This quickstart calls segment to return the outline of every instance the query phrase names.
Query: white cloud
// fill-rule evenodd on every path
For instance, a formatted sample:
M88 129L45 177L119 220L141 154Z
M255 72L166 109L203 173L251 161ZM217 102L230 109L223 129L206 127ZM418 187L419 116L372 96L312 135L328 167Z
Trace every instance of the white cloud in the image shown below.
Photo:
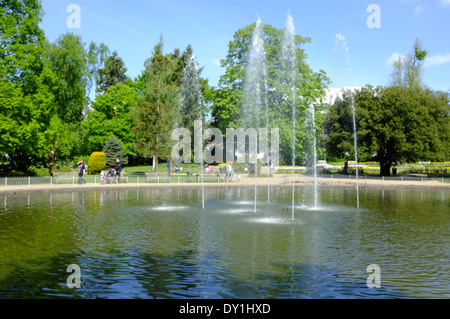
M450 6L450 0L439 0L439 3L444 6Z
M429 68L434 66L438 66L444 64L450 63L450 54L447 54L443 55L440 54L436 55L429 57L426 58L423 65L424 68Z
M418 5L414 8L414 12L418 15L422 14L425 10L426 6L424 5Z
M213 62L215 66L219 66L220 68L221 64L221 59L219 58L215 58L213 61Z
M423 65L424 68L428 68L441 65L450 63L450 53L446 54L439 54L431 56L425 58ZM399 58L403 59L407 56L406 55L398 53L399 52L395 52L390 55L386 62L387 65L392 66L394 62L396 62Z
M397 53L399 52L395 52L393 53L392 53L390 57L389 57L387 61L387 65L393 65L399 58L404 59L406 56L403 54Z

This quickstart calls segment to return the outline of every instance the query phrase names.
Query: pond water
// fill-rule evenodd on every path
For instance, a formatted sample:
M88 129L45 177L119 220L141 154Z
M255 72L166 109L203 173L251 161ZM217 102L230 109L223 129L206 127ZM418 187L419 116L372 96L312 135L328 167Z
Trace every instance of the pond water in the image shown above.
M310 208L314 197L311 189L302 186L296 189L294 219L291 212L292 188L275 187L270 190L270 201L267 200L267 189L259 188L254 212L254 187L209 187L205 189L205 210L202 209L201 188L152 188L0 194L0 298L289 298L450 298L450 197L447 189L388 188L384 189L361 188L359 192L360 209L356 208L356 190L344 188L320 188L320 204L316 209ZM71 264L79 265L80 272L80 288L69 288L67 282L72 273L67 268ZM368 288L369 265L379 265L378 288Z

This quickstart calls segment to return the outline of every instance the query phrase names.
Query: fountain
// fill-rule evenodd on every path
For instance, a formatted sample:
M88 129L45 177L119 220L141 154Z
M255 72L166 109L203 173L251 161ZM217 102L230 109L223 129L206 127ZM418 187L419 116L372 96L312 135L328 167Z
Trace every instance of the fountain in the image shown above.
M346 71L348 75L348 82L351 86L352 82L351 77L351 67L350 62L349 49L347 44L346 37L340 33L336 35L335 40L334 54L336 54L342 58L344 58L342 62L346 65ZM357 206L359 209L359 181L358 162L357 139L356 113L354 102L354 97L352 97L351 104L352 115L353 127L353 133L355 157L356 167L356 188Z
M287 20L284 34L281 46L281 63L283 70L287 76L287 85L289 85L291 91L292 115L292 219L294 219L295 209L295 175L296 141L296 82L297 78L296 75L297 71L296 54L295 43L294 39L295 35L295 29L293 19L289 12L288 13Z
M260 112L263 106L265 107L265 117L266 131L269 127L269 109L267 95L268 88L267 82L266 65L265 61L266 57L262 32L262 26L261 19L258 17L252 39L248 56L245 85L245 99L243 115L246 127L259 127L261 117ZM282 69L280 82L285 84L291 104L292 128L292 216L293 220L295 217L295 171L296 149L296 137L297 95L296 89L297 79L297 71L295 37L295 30L293 18L288 11L285 29L281 43L279 60ZM314 108L311 104L310 116L313 122L312 127L314 138L314 170L316 170L316 148L314 114ZM258 156L255 160L255 186L254 211L256 211L258 180ZM267 169L267 201L270 202L270 186L269 181L270 169ZM315 207L317 207L317 179L315 174L315 186L314 190L315 202ZM270 168L270 164L268 160L266 165Z
M251 127L258 129L260 125L260 112L263 102L267 113L268 109L266 95L266 79L265 64L266 56L264 46L264 41L262 35L262 26L261 19L258 17L253 35L248 57L248 61L245 84L245 90L244 119L246 127ZM258 172L258 149L256 149L256 155L254 159L255 163L254 207L254 212L256 212L257 206ZM266 126L268 125L267 122L268 115L266 112Z
M200 163L201 167L201 177L202 208L205 209L205 200L204 196L205 192L204 187L204 163L203 119L203 98L199 76L200 71L194 54L192 52L188 57L188 58L184 67L182 76L181 85L182 89L181 92L180 111L190 112L194 111L191 115L190 121L194 123L194 129L196 138L194 140L194 145L196 158L193 160L197 163Z
M313 161L314 183L314 208L317 209L318 205L318 200L317 179L317 157L316 136L315 114L315 111L314 104L310 102L308 105L309 123L311 133L312 131L313 141Z
M354 140L355 159L356 165L356 183L357 203L357 208L359 208L359 181L358 162L358 156L357 139L357 135L356 116L356 112L354 102L354 97L352 97L352 104L351 102L352 108L353 130Z
M364 188L364 209L353 208L353 198L345 187L320 189L320 207L297 206L301 218L294 219L294 192L284 186L274 189L269 203L261 206L255 215L258 186L256 176L255 189L243 187L205 187L203 178L201 191L196 187L176 187L147 183L143 186L124 185L119 187L78 188L68 191L5 191L8 180L0 178L0 273L1 283L0 298L8 299L77 298L84 299L105 298L179 299L183 298L222 299L251 298L257 299L304 298L393 298L441 298L447 294L450 275L442 262L449 259L447 232L450 225L448 192L432 189ZM269 125L267 98L267 80L263 60L261 21L256 28L248 70L251 75L247 82L247 112L262 112L266 107L266 129ZM186 90L197 94L192 103L195 133L202 139L196 139L196 163L204 163L203 130L202 102L198 84L198 70L193 55L185 67L183 84ZM383 271L389 272L389 279L378 289L368 289L363 271L379 259L383 261ZM82 284L77 290L69 286L70 273L64 274L69 265L80 265ZM314 104L308 102L308 121L314 142L314 165L316 161L315 111ZM291 74L288 91L292 94L292 115L296 114L295 76ZM352 101L355 157L358 161L355 105ZM294 166L296 122L294 116L292 122ZM292 17L288 17L287 34L293 35ZM292 219L284 213L292 198ZM405 218L415 222L404 228ZM318 202L317 186L315 182L315 206ZM252 117L257 126L262 118ZM391 238L396 238L396 245L391 245ZM209 202L205 209L205 192ZM380 252L381 256L375 256L369 252ZM264 189L259 189L259 195L264 196Z

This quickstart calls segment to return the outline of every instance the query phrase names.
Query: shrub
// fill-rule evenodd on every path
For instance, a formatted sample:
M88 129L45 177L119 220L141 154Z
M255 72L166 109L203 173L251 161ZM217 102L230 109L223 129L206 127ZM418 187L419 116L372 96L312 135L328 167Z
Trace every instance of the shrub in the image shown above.
M103 169L106 167L106 157L105 153L101 152L93 152L90 157L89 159L88 166L88 173L90 174L94 174L98 173Z
M103 148L103 151L106 155L106 160L108 165L111 166L115 166L116 164L116 159L120 158L120 160L123 165L127 165L128 163L128 158L126 154L124 153L124 149L120 141L113 135L112 135L110 139L106 142Z

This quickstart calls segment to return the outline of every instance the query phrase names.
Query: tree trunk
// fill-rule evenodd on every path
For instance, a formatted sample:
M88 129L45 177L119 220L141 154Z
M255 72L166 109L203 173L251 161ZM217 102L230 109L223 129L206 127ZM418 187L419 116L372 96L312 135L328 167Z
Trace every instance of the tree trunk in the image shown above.
M385 161L380 161L380 176L391 176L390 169L391 171L392 162L389 160L383 160Z
M158 152L155 152L153 155L153 172L156 173L158 172Z

